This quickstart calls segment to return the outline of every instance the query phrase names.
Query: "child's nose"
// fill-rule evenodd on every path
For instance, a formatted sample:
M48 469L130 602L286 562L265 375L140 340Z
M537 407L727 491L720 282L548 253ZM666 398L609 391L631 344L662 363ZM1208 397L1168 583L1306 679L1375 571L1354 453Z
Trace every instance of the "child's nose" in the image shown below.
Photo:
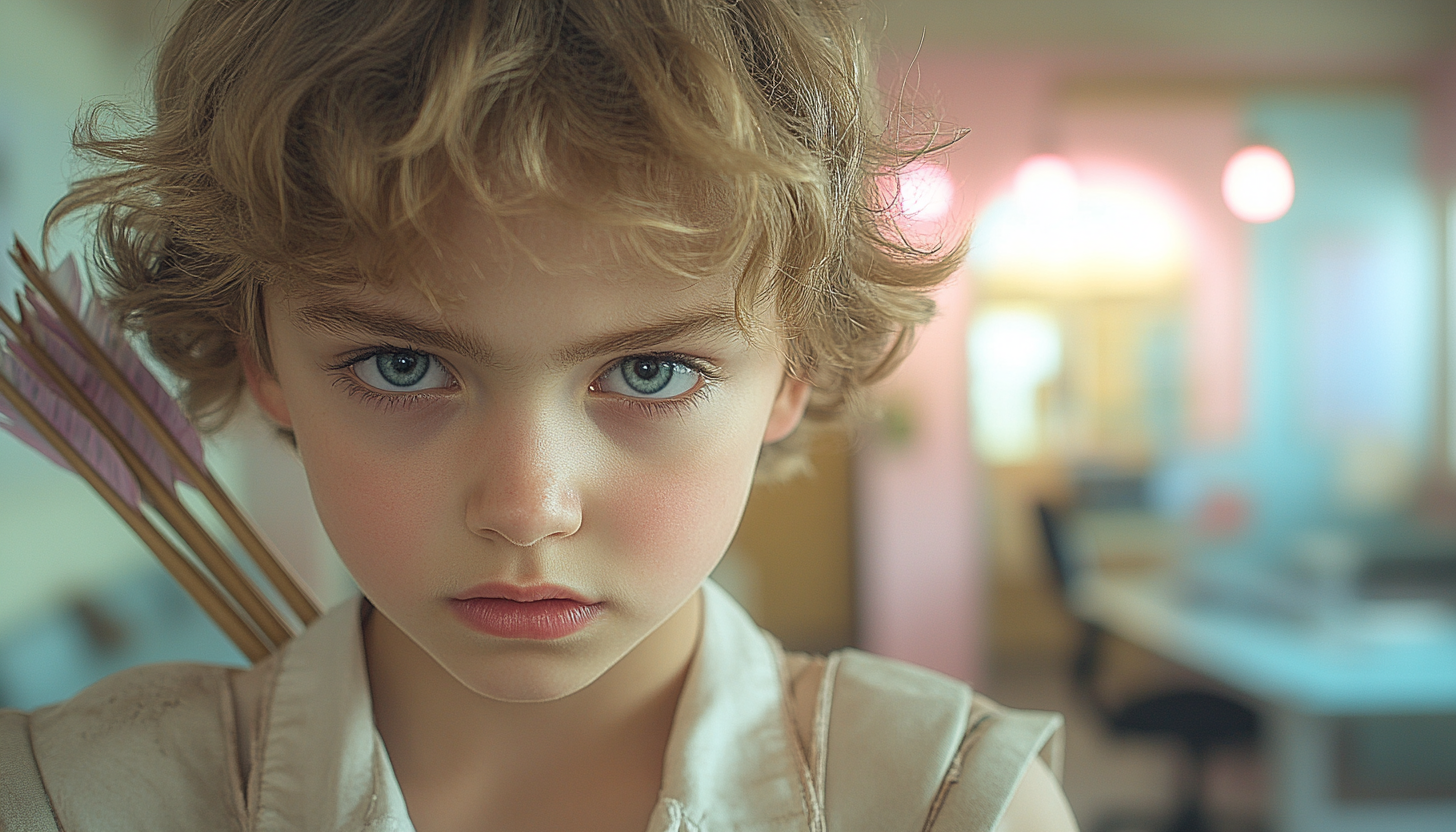
M573 474L580 462L567 432L550 424L524 424L484 431L479 445L482 449L475 487L468 504L466 521L473 532L484 537L493 537L520 547L530 547L550 537L566 537L575 533L581 525L583 507Z

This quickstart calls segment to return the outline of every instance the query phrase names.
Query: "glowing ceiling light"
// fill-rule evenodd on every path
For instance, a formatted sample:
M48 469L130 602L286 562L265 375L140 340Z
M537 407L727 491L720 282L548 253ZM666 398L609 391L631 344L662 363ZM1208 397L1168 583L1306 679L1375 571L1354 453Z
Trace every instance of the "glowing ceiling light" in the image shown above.
M1076 208L1079 195L1079 185L1076 170L1068 160L1056 154L1039 154L1024 160L1018 168L1013 178L1013 191L1017 200L1032 214L1047 216L1070 213Z
M901 215L909 220L931 222L943 218L950 210L953 203L955 188L950 174L943 166L932 163L919 163L900 172L898 176L900 192L898 199Z
M995 200L978 214L968 260L984 279L1019 281L1024 284L1124 287L1171 285L1187 271L1189 236L1178 200L1158 180L1131 169L1092 164L1076 169L1059 157L1034 157L1023 164L1006 195Z
M1264 223L1279 219L1290 209L1294 198L1295 188L1291 167L1284 156L1270 147L1258 145L1242 149L1229 160L1223 173L1222 188L1226 204L1236 217L1249 223Z

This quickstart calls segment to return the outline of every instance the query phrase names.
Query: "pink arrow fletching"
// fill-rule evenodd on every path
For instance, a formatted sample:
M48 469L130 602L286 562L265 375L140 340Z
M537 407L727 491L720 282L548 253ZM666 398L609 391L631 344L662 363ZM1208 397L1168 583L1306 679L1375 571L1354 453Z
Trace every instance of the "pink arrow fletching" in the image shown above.
M49 277L52 285L94 341L198 468L206 471L204 452L200 436L173 396L154 375L132 346L103 303L94 297L83 300L83 285L73 257L68 257ZM28 309L53 332L91 364L83 349L39 293L27 286L22 310ZM166 451L139 422L140 433L122 432L140 453L144 445L155 445L157 454L167 459ZM165 469L152 468L167 482L176 481L192 484L181 468L169 463ZM101 403L88 387L87 394L100 407ZM104 390L110 390L103 377L98 376ZM117 396L117 406L126 407L125 402ZM145 451L142 455L150 460L153 454ZM104 408L110 419L112 409Z
M171 393L155 376L129 342L121 328L100 301L94 298L87 303L81 318L83 325L144 402L199 469L206 470L203 447L198 433ZM178 468L176 476L184 482L188 482Z
M84 296L84 285L77 265L73 256L68 255L60 265L49 273L49 282L66 303L72 312L77 315L81 313Z
M43 383L10 352L0 350L0 371L98 474L129 505L139 508L141 497L139 485L116 451L86 419L58 394ZM0 410L7 418L0 426L71 471L70 465L53 449L48 452L30 440L34 438L49 447L34 429L25 422L7 400L0 398ZM17 426L25 426L22 431L12 430Z
M101 412L169 491L175 492L174 483L179 476L165 450L154 438L117 392L105 381L80 352L63 337L64 327L50 310L30 309L26 321L27 329L38 344ZM27 355L17 350L18 356L38 377L42 377Z
M65 458L38 433L31 426L6 398L0 396L0 417L0 428L16 437L25 444L31 447L59 466L67 470L73 470Z

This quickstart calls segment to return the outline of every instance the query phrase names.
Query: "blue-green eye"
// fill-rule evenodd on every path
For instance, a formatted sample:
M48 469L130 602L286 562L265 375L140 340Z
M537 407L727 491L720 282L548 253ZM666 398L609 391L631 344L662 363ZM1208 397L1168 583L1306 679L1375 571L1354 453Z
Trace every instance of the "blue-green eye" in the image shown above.
M382 352L364 358L354 365L355 371L361 381L380 390L392 392L414 391L446 387L450 382L450 376L438 360L428 354L405 350Z
M677 360L665 356L642 355L627 357L611 368L598 383L598 387L603 391L635 398L665 399L674 398L692 392L702 381L702 373Z

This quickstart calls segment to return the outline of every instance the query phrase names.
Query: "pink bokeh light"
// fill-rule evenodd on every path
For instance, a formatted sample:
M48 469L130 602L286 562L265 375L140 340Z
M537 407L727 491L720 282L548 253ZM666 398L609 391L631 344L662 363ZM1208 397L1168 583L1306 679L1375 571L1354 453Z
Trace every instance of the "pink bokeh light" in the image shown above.
M1228 162L1223 173L1222 188L1225 202L1232 213L1241 220L1251 223L1266 223L1282 218L1292 205L1295 193L1295 185L1291 167L1283 155L1271 147L1256 145L1239 150Z
M897 202L900 215L906 219L917 222L934 222L944 218L952 209L955 193L955 185L947 169L941 165L928 162L923 162L908 167L898 174L899 192Z

